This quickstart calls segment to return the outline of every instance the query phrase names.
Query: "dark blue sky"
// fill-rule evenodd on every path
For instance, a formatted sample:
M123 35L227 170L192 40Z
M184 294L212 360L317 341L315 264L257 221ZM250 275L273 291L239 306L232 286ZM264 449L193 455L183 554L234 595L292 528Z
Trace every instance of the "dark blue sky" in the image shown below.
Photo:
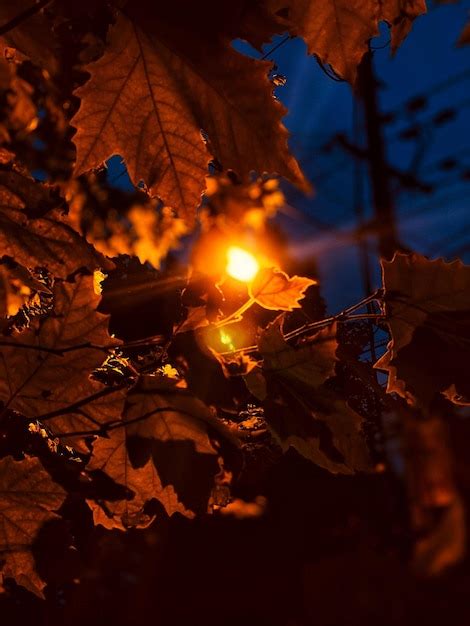
M388 46L376 50L374 57L377 74L383 84L380 93L381 110L395 113L395 120L385 127L389 162L403 170L409 170L416 159L414 171L419 179L436 187L432 194L397 190L396 201L401 236L406 245L431 256L461 256L470 263L470 217L468 196L470 188L470 46L457 48L455 43L470 13L470 1L430 9L428 14L416 20L412 31L393 59ZM338 145L327 152L323 147L337 132L344 132L352 140L353 98L349 85L331 80L319 67L314 58L306 56L305 46L301 40L290 40L270 56L277 64L279 72L286 76L287 84L276 92L290 111L285 121L292 134L291 147L316 189L315 198L305 198L286 186L289 203L309 216L310 220L286 219L282 222L292 232L293 252L299 255L317 254L324 294L332 311L341 308L362 295L363 290L356 247L348 236L355 224L354 200L355 160ZM424 108L414 115L405 107L409 100L421 95L425 97ZM363 165L361 175L364 185L364 209L370 215L370 206L366 170ZM418 124L424 127L417 139L402 139L400 135ZM388 42L388 28L384 25L382 37L372 43L377 49ZM443 169L442 160L452 156L457 163L450 170ZM371 266L375 268L374 279L379 280L377 256L371 253ZM331 230L315 227L315 221L333 226ZM443 123L436 119L437 114L444 117Z

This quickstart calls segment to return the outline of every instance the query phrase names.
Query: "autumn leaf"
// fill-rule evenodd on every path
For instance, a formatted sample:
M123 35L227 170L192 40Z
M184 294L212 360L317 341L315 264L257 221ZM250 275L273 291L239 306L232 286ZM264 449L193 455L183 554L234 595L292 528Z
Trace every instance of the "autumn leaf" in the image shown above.
M289 311L301 307L299 300L305 297L305 291L310 286L316 284L316 281L308 278L296 276L290 277L285 273L275 268L262 268L257 274L254 279L249 285L249 295L257 303L264 308L271 310L276 310Z
M392 50L396 49L409 32L413 19L426 11L425 0L339 0L324 0L320 2L311 2L307 0L267 0L267 5L271 11L292 35L299 35L306 41L309 53L319 57L322 62L330 64L339 75L354 85L357 77L357 68L368 48L369 40L379 34L378 24L383 19L391 25L392 35Z
M14 316L19 311L21 307L27 303L33 291L49 291L46 287L33 277L27 269L20 266L10 267L4 264L0 263L0 317Z
M90 378L90 373L104 361L106 354L102 347L119 345L118 341L110 337L107 329L109 317L95 311L100 299L93 290L93 276L77 276L74 283L56 282L54 289L54 308L52 314L42 320L34 320L30 328L22 333L8 339L0 350L0 397L6 407L31 418L50 413L58 414L48 420L48 424L56 435L91 429L93 425L119 418L123 401L123 394L119 391L110 392L107 388ZM68 439L67 443L82 447L81 439ZM84 402L91 397L92 401ZM68 408L78 403L74 408Z
M313 387L320 387L326 380L334 375L337 349L338 345L336 338L336 324L320 331L296 349L292 348L285 340L282 333L282 317L278 317L267 329L260 334L258 341L258 347L264 359L263 369L266 373L277 374L295 381L300 381Z
M387 322L392 338L385 355L374 366L389 373L387 391L397 393L412 403L418 403L424 408L429 407L436 393L441 393L456 404L470 404L470 388L467 374L469 353L468 344L470 337L469 315L470 309L470 268L459 261L448 263L441 259L431 261L418 254L405 255L397 253L391 262L382 261L383 282L385 294Z
M37 595L44 598L42 591L45 585L35 570L34 558L31 549L39 531L45 523L58 517L54 512L61 506L65 499L66 492L52 480L38 459L32 458L16 461L11 457L6 457L0 460L0 562L5 561L0 573L4 578L11 577L18 583Z
M8 255L25 267L43 266L59 277L65 277L83 266L91 270L100 267L112 269L114 265L98 253L76 231L71 228L58 208L45 212L44 208L54 204L54 197L50 188L33 180L25 174L12 170L0 170L0 249L3 255ZM75 254L69 254L72 248ZM55 199L55 207L59 203Z
M53 32L51 32L51 26L46 17L43 10L31 12L29 16L22 20L13 28L0 38L0 50L3 54L5 46L14 48L44 69L53 74L57 71L58 67L56 44ZM0 7L0 25L3 26L34 6L34 2L27 0L2 0Z
M209 347L209 350L212 356L218 361L222 368L224 375L228 378L234 376L242 376L245 378L258 367L258 362L250 357L249 355L242 352L235 352L231 354L222 354Z
M148 460L144 467L134 468L130 461L127 448L127 429L123 427L111 432L110 436L106 438L100 438L94 443L92 456L87 466L89 470L101 470L114 480L118 484L126 487L130 494L126 499L98 502L88 499L87 502L93 512L94 522L110 529L116 528L126 530L131 527L145 528L153 521L154 516L147 514L144 510L145 505L155 498L163 504L168 515L178 512L189 517L193 516L178 500L176 493L171 485L163 487L152 460Z
M243 176L252 170L277 172L303 187L307 186L298 166L287 150L287 132L280 122L285 110L272 96L272 88L267 77L270 64L245 57L231 48L229 40L215 30L206 34L204 5L185 4L184 12L178 9L179 2L160 4L153 12L143 7L128 6L126 10L132 17L119 13L116 23L110 30L108 46L102 58L86 68L91 74L90 80L75 93L83 102L73 121L76 128L77 174L97 166L115 153L124 156L132 180L137 183L142 179L154 194L191 222L194 218L194 210L198 206L210 157L201 136L201 128L209 135L211 150L224 168L232 168Z
M261 333L258 342L259 350L264 359L263 372L266 382L266 391L258 381L247 385L254 391L261 389L264 395L263 402L267 422L285 452L292 446L302 455L331 472L349 474L370 469L370 459L362 428L363 418L349 407L347 403L323 384L334 375L337 344L335 326L321 330L297 348L292 347L283 339L281 318L278 318Z
M161 502L169 515L178 512L190 518L197 512L206 512L217 469L217 453L209 436L209 431L230 438L228 432L216 419L208 407L188 392L177 387L177 381L163 376L143 376L137 385L128 395L121 423L111 433L110 439L99 439L95 442L89 468L102 470L117 483L125 486L135 494L133 500L125 501L107 502L105 507L111 514L108 523L124 527L133 519L137 521L137 525L145 525L150 522L146 517L140 517L143 505L154 497ZM96 519L103 520L103 512L94 508Z

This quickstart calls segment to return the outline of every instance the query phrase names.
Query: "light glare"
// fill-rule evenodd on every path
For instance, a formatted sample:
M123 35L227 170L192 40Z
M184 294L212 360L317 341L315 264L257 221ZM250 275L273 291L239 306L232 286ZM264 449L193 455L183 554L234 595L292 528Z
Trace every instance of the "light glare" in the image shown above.
M234 279L244 282L249 282L253 280L259 269L259 265L256 259L252 254L245 250L235 246L231 246L227 252L227 260L226 273Z

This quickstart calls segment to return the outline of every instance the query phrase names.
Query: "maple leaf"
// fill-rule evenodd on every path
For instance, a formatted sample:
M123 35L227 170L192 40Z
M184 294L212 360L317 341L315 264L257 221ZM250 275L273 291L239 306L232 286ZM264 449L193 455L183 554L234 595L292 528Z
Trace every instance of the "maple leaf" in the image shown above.
M178 512L188 517L193 517L195 512L207 512L210 493L217 471L217 453L209 437L209 430L218 431L223 437L230 437L228 431L216 420L207 406L186 391L176 387L178 381L164 376L143 376L135 387L128 395L121 422L111 433L110 439L99 439L95 442L89 468L102 470L117 483L123 485L135 494L133 500L106 502L104 511L108 510L108 515L94 508L95 519L119 527L125 527L133 519L139 525L147 525L151 520L141 514L144 504L153 498L161 502L169 515Z
M109 317L95 311L100 299L93 290L93 276L77 276L74 283L64 283L57 281L54 287L54 306L52 314L41 320L35 319L28 330L8 340L9 345L0 349L0 397L7 408L13 409L28 417L36 417L40 414L58 413L47 422L55 434L64 434L89 429L95 424L119 418L123 400L123 391L110 392L99 383L91 379L90 375L103 361L106 353L100 347L119 345L118 341L110 337L107 330ZM76 439L73 445L83 449L82 440ZM96 393L94 401L80 403ZM74 409L67 408L78 403Z
M282 271L275 268L262 268L257 274L254 279L249 285L249 295L261 306L270 310L277 310L290 311L296 308L300 308L299 300L305 297L305 291L310 286L316 284L316 281L308 278L296 276L290 277Z
M273 433L285 452L291 446L308 459L333 473L349 474L370 469L370 458L362 429L363 419L332 391L324 386L325 381L334 375L337 345L335 325L318 332L297 348L292 347L283 339L281 318L277 318L261 333L258 342L259 351L263 357L263 372L267 384L263 403L266 419ZM251 390L264 389L258 382L249 386Z
M413 19L426 11L425 0L322 0L314 2L307 0L267 0L267 5L271 11L291 34L300 36L306 41L309 53L319 57L323 63L329 63L338 74L354 85L357 77L357 67L368 50L369 40L379 34L378 24L383 19L392 26L392 48L395 50L409 32Z
M88 466L88 470L102 470L117 483L127 488L133 496L125 499L109 501L98 503L92 500L86 500L92 510L95 524L100 524L109 529L116 528L123 530L133 527L145 528L153 521L154 516L146 514L144 510L145 505L154 498L163 504L168 515L178 512L189 517L194 517L178 500L176 493L171 485L163 487L155 467L151 459L142 467L134 468L130 461L127 448L127 429L123 427L111 432L109 438L100 438L93 444L93 452Z
M100 254L82 237L68 225L66 217L61 214L59 209L54 209L42 214L53 202L57 207L57 201L54 197L50 188L35 181L23 173L12 170L1 170L0 175L0 246L3 255L8 255L25 267L43 266L59 277L65 277L83 266L92 270L100 266L111 270L115 266ZM74 254L70 254L70 249L74 249Z
M210 17L202 6L184 2L184 10L176 3L160 3L152 12L141 6L130 5L125 9L131 17L120 13L109 34L109 41L104 57L86 68L91 74L90 80L75 93L83 102L72 123L78 129L74 140L77 147L76 174L97 166L114 154L120 154L125 158L131 179L136 183L143 179L152 192L190 221L194 220L194 209L198 206L210 156L201 137L201 128L209 137L212 152L224 167L233 169L243 176L252 170L277 172L304 187L308 187L295 160L287 151L287 132L280 122L285 110L272 96L272 87L266 77L271 64L246 58L232 49L228 39L213 31L206 32L205 20Z
M469 316L470 306L470 268L459 261L448 263L441 259L431 261L418 254L397 254L390 262L382 261L383 282L385 294L387 322L392 338L385 355L374 366L389 373L387 391L397 393L412 403L418 403L424 408L429 407L436 393L441 393L456 404L470 404L470 388L467 375L468 351L468 342L470 338Z
M35 570L31 548L40 530L45 523L59 517L54 513L65 500L66 492L52 480L38 459L32 458L16 461L11 457L0 459L0 561L5 561L1 573L4 578L13 577L18 584L22 585L40 597L44 597L42 591L45 585Z

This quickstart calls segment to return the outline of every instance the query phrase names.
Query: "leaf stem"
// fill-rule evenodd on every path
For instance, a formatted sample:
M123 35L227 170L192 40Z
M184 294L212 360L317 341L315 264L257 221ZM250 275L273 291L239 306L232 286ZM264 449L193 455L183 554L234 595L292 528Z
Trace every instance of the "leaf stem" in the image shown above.
M241 307L227 317L221 320L215 324L216 328L224 327L223 326L237 322L241 320L243 315L255 302L255 298L249 298Z
M385 314L372 314L368 313L352 315L356 310L375 300L381 301L383 294L383 289L378 289L377 291L337 314L321 320L306 324L288 333L284 337L287 341L302 335L310 331L322 328L336 322L340 323L365 319L379 320L385 318ZM250 346L232 351L228 351L220 353L222 356L227 355L232 355L238 353L243 353L248 354L256 352L259 348L256 346Z

